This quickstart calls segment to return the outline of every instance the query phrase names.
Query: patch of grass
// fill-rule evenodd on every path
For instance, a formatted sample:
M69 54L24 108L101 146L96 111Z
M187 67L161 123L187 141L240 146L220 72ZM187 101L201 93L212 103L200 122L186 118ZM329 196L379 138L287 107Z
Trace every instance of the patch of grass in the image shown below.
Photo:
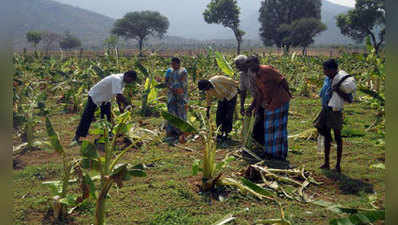
M34 181L42 180L46 180L50 179L57 178L59 173L60 173L62 165L54 163L49 163L47 164L35 166L28 166L23 169L24 170L16 171L14 173L14 179L17 181L26 182L26 183Z
M343 128L342 133L342 137L361 137L365 136L365 132L357 129L348 127L349 128Z
M153 225L160 225L158 224L167 225L177 225L184 224L188 225L191 224L195 224L195 220L189 213L187 209L180 208L178 209L167 209L169 210L159 212L155 214L153 219L152 220L148 222L148 224Z

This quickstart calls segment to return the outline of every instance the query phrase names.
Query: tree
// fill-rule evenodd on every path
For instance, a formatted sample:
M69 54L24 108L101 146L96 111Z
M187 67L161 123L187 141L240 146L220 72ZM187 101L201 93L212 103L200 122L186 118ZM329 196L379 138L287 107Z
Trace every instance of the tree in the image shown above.
M119 41L119 37L117 35L113 35L113 34L108 37L108 38L104 40L104 44L105 48L110 49L115 49L117 46Z
M319 19L311 18L305 18L296 20L290 25L285 24L280 26L279 32L287 34L283 40L284 43L288 43L292 46L297 47L302 47L303 51L302 54L304 55L306 54L306 50L308 46L314 43L314 37L326 29L326 25L319 21Z
M313 37L321 32L319 28L321 28L321 0L264 0L259 11L260 12L259 21L261 25L260 30L260 36L265 46L270 46L275 45L280 48L284 48L287 53L292 46L308 46L308 43L313 43ZM317 29L311 30L312 32L307 35L297 37L301 29L309 30L310 25L315 21L317 21Z
M36 49L38 44L39 44L42 39L42 33L38 31L30 31L26 33L26 38L28 42L33 44L34 48Z
M345 14L340 14L337 18L337 26L339 27L342 34L351 38L361 43L368 35L371 38L372 44L376 51L376 54L378 54L380 48L384 41L385 32L386 28L385 9L385 0L357 0L356 2L355 9L351 10Z
M168 18L162 15L158 12L152 11L139 11L127 13L122 19L117 19L112 30L112 34L123 37L126 39L134 39L138 41L139 45L140 55L142 55L143 46L144 40L150 36L157 36L161 39L165 33L166 33L169 27L169 23Z
M62 39L62 35L48 31L44 31L43 33L42 31L42 43L44 48L46 52L47 55L48 53L51 48L55 48L56 43L59 43Z
M221 24L225 27L231 29L233 32L237 41L237 54L240 54L240 47L242 40L242 38L245 32L239 29L240 20L239 17L240 13L240 9L237 4L237 0L211 0L203 14L206 23L211 24L215 23L216 24Z
M82 44L81 43L80 39L79 39L71 34L70 32L66 32L63 38L62 39L59 43L61 49L65 50L69 50L74 48L81 47Z

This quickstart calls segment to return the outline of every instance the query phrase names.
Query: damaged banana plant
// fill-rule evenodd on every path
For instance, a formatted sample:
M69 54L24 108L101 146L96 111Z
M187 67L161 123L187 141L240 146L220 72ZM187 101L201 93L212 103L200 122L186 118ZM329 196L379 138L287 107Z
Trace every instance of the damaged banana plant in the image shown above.
M135 142L130 144L130 145L119 152L117 148L117 137L128 129L128 122L131 118L131 112L124 112L114 120L118 122L116 124L113 128L107 121L100 121L103 136L102 141L105 147L105 152L103 156L98 153L95 144L87 141L82 142L81 153L83 158L81 162L81 166L83 169L83 181L85 185L84 191L85 190L89 192L85 197L90 197L95 200L96 204L95 217L95 225L101 225L105 224L105 212L107 196L112 186L116 184L120 189L123 185L123 181L129 180L133 177L142 177L146 176L143 164L133 166L127 163L119 163L123 156L137 143ZM100 175L93 177L89 177L89 172L96 172ZM99 181L99 185L95 185L94 181L97 177ZM109 134L112 130L113 136L110 141ZM95 133L99 133L98 129Z
M252 145L252 137L251 137L255 121L255 116L254 114L250 116L245 116L243 119L242 129L241 133L242 139L242 146L248 148L250 148Z
M209 120L205 120L201 114L202 123L204 124L204 129L198 130L189 123L163 110L162 116L170 123L185 133L195 134L199 135L202 143L203 148L202 152L203 154L201 160L195 160L193 164L192 169L193 175L197 175L200 171L202 174L202 181L201 190L205 192L213 190L217 184L221 184L221 178L223 174L222 170L227 166L230 161L234 160L234 157L227 155L221 162L216 162L216 132L213 125Z
M53 195L52 200L53 198L52 206L54 219L57 221L62 221L66 218L67 214L67 207L72 206L76 203L76 199L74 195L68 193L68 188L70 184L76 182L76 180L71 180L74 170L78 164L78 161L74 160L68 160L65 152L60 142L58 135L55 131L50 120L46 116L46 128L50 143L53 149L61 156L62 160L62 169L61 180L43 182L43 185L49 186L51 190Z

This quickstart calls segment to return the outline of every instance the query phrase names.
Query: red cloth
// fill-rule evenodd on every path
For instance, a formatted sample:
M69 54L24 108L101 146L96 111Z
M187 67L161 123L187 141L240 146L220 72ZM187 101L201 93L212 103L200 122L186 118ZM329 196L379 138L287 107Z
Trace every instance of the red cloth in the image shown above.
M260 65L259 71L257 73L255 78L257 97L255 100L257 109L260 105L261 106L268 110L274 110L281 107L281 106L290 101L291 96L288 91L288 84L284 76L279 73L276 69L271 66L267 65Z

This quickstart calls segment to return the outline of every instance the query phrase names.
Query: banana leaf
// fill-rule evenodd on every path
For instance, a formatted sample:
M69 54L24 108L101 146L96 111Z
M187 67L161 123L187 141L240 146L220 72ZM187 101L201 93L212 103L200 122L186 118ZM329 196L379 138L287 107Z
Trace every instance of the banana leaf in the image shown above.
M150 76L146 68L138 61L137 61L135 65L140 71L140 72L144 74L145 77L149 77Z
M384 210L380 210L362 211L358 210L358 213L353 214L347 217L335 219L330 220L329 223L331 225L353 225L370 224L377 221L381 220L385 220L385 212Z
M81 146L81 153L83 157L85 157L89 159L94 159L98 158L98 156L95 145L87 141L83 141L82 145Z
M179 129L183 132L190 133L198 133L196 129L189 123L174 115L166 111L162 111L161 114L164 119L165 119L172 125Z
M148 96L147 98L147 102L150 103L155 102L157 99L158 91L155 87L158 85L158 82L154 79L147 78L145 83L144 88L145 90L149 90Z
M225 74L231 77L232 77L234 76L234 72L232 68L225 58L220 52L216 51L214 52L216 59L217 63L219 67L222 71Z
M53 127L51 122L47 116L46 119L46 128L49 139L50 137L50 142L52 146L56 151L56 152L60 153L64 153L64 151L62 145L60 143L59 138Z
M245 178L242 178L241 181L243 185L257 193L264 196L272 198L275 197L273 193L261 187L256 184Z

